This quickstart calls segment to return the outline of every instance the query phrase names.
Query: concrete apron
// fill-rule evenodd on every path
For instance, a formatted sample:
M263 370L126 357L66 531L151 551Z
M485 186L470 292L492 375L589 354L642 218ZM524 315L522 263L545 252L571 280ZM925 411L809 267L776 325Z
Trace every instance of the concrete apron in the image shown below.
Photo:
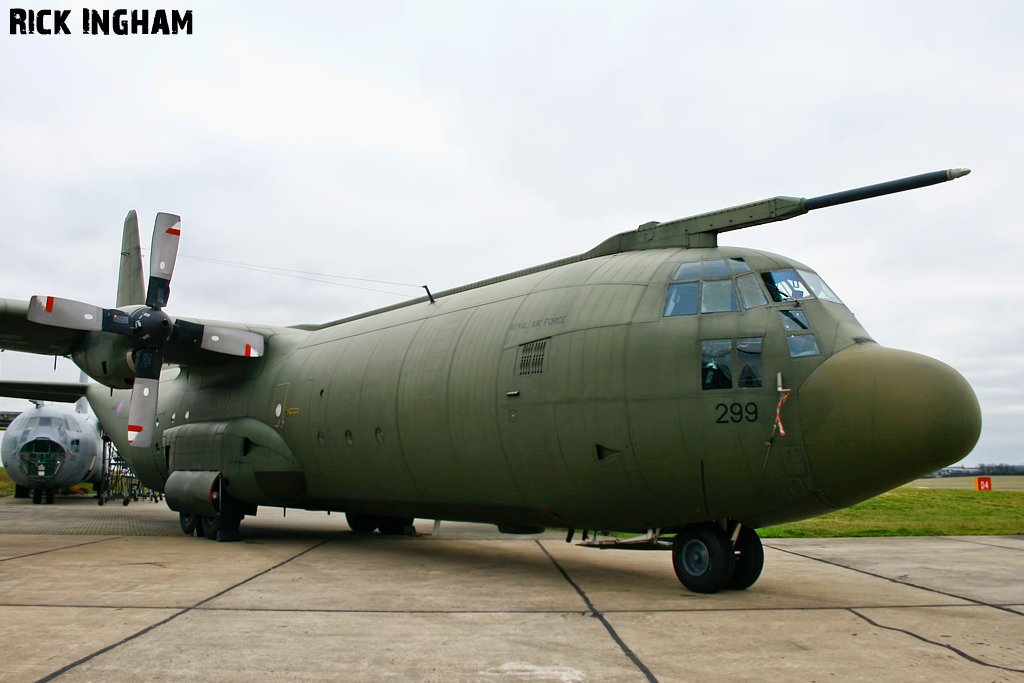
M9 498L0 500L0 680L137 680L645 681L1024 681L1024 537L982 537L768 540L763 577L749 591L690 595L675 578L668 553L586 549L568 545L553 531L537 537L504 537L488 526L444 523L439 537L354 536L339 515L270 509L243 523L243 543L224 544L183 536L176 528L176 515L159 503L98 506L68 499L47 507ZM418 530L431 532L431 520L417 520Z

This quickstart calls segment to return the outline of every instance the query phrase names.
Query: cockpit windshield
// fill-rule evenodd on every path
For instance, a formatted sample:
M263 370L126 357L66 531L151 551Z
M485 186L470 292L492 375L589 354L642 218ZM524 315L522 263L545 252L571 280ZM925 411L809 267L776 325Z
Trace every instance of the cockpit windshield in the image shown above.
M30 429L40 427L52 427L60 429L65 429L65 420L58 417L33 417L26 420L22 429Z
M838 296L831 290L817 274L809 271L799 270L798 272L803 279L811 289L814 294L820 299L837 303L842 303Z
M836 303L843 303L817 274L807 270L785 269L759 273L765 289L760 286L757 275L743 258L734 257L726 259L707 259L681 263L674 269L668 289L663 316L682 316L700 313L720 313L760 307L768 304L764 289L773 302L789 302L815 298Z
M842 302L816 273L804 270L787 269L762 273L762 278L774 302L785 302L818 297L823 300L841 304Z
M753 272L743 258L736 257L725 259L709 259L681 263L674 271L671 280L676 281L669 285L664 316L693 315L697 313L715 313L737 311L742 307L748 309L766 305L767 300L757 284Z

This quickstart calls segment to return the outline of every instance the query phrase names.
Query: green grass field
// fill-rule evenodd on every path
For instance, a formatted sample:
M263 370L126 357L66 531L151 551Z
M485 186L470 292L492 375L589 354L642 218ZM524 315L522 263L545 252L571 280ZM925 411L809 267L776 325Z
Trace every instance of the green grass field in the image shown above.
M960 488L974 490L974 477L944 477L938 478L921 479L905 484L903 488L948 489ZM993 490L1024 490L1024 476L1011 476L991 475Z
M5 468L0 467L0 497L13 496L15 491L15 484L9 477L6 472Z
M999 490L997 478L993 478L994 491L961 490L950 488L916 488L917 481L852 507L809 520L760 529L758 533L764 538L809 537L954 535L1024 535L1024 490ZM927 483L944 480L920 480ZM967 485L973 486L973 479L969 479Z

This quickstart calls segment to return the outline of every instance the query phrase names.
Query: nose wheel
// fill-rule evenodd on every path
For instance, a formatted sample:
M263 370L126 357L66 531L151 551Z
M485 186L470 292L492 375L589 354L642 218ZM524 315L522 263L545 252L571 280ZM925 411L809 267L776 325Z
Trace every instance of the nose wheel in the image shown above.
M758 579L763 566L763 549L756 531L748 527L734 526L732 537L718 523L708 522L684 527L677 535L672 548L673 567L678 578L688 590L698 593L715 593L725 588L739 590L748 588Z

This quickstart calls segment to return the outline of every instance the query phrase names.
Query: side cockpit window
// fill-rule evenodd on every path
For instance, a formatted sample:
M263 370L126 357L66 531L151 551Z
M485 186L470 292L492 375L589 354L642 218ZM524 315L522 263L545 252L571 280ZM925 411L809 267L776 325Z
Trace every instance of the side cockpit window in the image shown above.
M698 307L698 282L688 282L684 283L677 283L669 285L669 291L664 316L668 316L691 315L697 313Z
M732 343L730 339L723 339L719 340L706 340L701 342L702 375L701 382L703 390L726 389L732 389L732 354L731 349Z
M764 294L758 285L754 275L751 272L737 278L736 282L742 298L744 308L748 309L757 307L767 305L767 300Z
M759 388L763 386L761 357L762 338L742 338L737 340L737 365L739 369L738 378L738 388Z
M817 274L809 271L799 270L798 272L816 296L820 299L837 303L842 303L838 296L831 290Z
M786 302L814 298L841 304L842 302L817 274L810 271L786 269L762 273L762 278L774 302Z
M806 298L813 298L810 290L797 275L795 270L788 269L763 273L762 277L772 299L776 302L785 302L798 300Z
M759 388L763 387L762 362L762 338L740 338L735 340L729 339L705 340L701 342L701 388L705 390ZM732 353L735 348L735 359Z

